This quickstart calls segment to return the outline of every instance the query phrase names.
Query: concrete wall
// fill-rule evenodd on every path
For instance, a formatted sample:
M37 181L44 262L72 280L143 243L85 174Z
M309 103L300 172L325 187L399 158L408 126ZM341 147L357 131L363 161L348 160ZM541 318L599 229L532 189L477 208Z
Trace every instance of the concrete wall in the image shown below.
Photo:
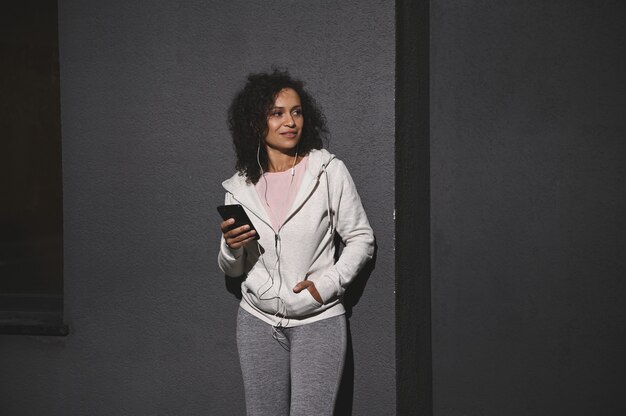
M356 284L349 298L353 306L350 321L353 350L341 399L341 414L378 415L395 413L393 217L394 143L394 3L384 1L304 2L294 1L238 2L60 1L59 10L62 127L63 134L65 251L65 319L72 327L68 338L0 336L0 412L4 415L213 415L244 414L243 394L234 337L235 314L238 302L227 290L215 261L219 235L216 207L224 199L220 182L233 173L234 156L225 123L225 109L247 73L281 65L303 79L325 110L332 135L330 149L344 159L352 173L377 236L378 254L374 269Z
M431 136L433 372L434 414L443 416L470 415L625 415L626 405L622 398L626 383L624 348L626 344L625 224L626 112L624 41L624 6L619 2L529 2L518 0L484 2L439 0L431 3Z

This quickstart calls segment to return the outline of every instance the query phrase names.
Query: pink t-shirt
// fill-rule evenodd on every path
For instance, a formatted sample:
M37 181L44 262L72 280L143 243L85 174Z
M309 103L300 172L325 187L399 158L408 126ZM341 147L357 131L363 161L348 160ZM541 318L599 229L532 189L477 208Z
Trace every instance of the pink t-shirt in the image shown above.
M294 174L292 177L292 169L282 172L266 172L259 180L255 186L256 191L269 217L275 232L281 227L285 220L294 201L301 184L306 168L308 157L304 157L294 168Z

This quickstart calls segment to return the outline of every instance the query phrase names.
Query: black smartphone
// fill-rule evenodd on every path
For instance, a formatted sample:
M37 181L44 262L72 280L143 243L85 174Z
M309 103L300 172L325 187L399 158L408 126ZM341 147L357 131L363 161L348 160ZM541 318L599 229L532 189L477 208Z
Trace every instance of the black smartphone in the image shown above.
M250 219L241 205L237 204L230 205L223 205L216 207L223 220L226 220L232 218L235 220L235 224L231 225L230 229L236 228L247 224L250 226L250 230L256 230L253 224ZM257 230L254 239L259 240L259 235Z

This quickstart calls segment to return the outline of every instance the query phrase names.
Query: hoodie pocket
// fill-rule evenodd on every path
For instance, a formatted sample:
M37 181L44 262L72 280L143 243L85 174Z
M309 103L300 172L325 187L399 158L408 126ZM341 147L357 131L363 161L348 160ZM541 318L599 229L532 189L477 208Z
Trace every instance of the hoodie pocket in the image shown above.
M298 293L293 293L293 283L284 283L280 289L280 294L276 294L276 285L272 284L271 276L263 270L257 267L249 273L242 286L242 294L248 302L260 310L264 312L272 315L282 311L284 306L286 309L285 317L290 318L302 318L319 312L323 305L316 301L307 288Z
M273 286L271 277L268 274L258 269L253 273L249 273L242 285L242 294L248 302L255 306L260 310L268 314L275 314L281 310L280 303L281 302Z
M298 293L291 292L286 300L287 306L288 317L302 317L310 315L318 311L322 304L316 301L307 288Z

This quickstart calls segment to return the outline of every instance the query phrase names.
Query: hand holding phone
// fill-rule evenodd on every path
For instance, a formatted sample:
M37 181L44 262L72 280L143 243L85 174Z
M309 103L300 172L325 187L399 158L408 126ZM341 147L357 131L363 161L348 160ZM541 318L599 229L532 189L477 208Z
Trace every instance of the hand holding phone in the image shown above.
M224 221L221 223L220 227L224 236L226 243L230 248L235 249L239 248L251 241L259 238L258 234L252 222L241 205L235 204L231 205L223 205L216 208Z

